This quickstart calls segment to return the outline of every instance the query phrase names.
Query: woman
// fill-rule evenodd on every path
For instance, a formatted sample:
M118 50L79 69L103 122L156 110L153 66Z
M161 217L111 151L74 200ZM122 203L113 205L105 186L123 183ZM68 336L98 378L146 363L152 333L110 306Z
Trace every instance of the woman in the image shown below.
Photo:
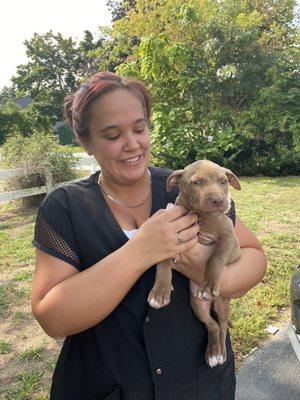
M205 362L206 330L202 323L194 316L189 303L188 277L197 282L201 281L204 260L210 250L199 246L197 240L198 226L195 215L186 215L184 208L177 206L165 209L168 203L174 203L177 192L166 193L165 183L170 171L148 167L150 156L150 137L148 125L150 114L149 96L144 86L139 82L123 79L109 72L101 72L92 77L65 101L65 114L75 134L90 155L94 155L101 168L101 173L97 172L87 179L56 189L46 197L38 213L34 243L36 247L36 269L32 292L32 307L34 315L46 333L53 337L66 337L54 374L51 392L51 400L99 400L103 399L154 400L234 399L235 382L233 356L229 338L227 345L228 360L224 365L210 369ZM223 296L239 297L261 280L265 270L265 257L257 239L237 218L236 230L242 249L242 257L224 270L221 291ZM173 257L180 253L181 261L173 275L174 290L169 306L156 310L148 306L147 297L153 285L156 262Z

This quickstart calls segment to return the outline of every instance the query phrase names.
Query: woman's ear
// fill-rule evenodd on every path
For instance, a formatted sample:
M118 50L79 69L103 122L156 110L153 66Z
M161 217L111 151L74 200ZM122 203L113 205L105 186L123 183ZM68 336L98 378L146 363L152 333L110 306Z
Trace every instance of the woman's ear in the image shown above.
M174 186L178 186L181 180L182 176L182 174L184 170L175 170L167 179L166 185L167 191L168 192L170 192L173 188Z

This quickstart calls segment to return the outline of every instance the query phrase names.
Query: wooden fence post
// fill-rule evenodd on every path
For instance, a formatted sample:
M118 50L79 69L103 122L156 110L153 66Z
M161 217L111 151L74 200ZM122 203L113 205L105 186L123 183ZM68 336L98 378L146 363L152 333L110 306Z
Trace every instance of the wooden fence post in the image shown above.
M45 174L46 182L46 193L48 193L52 190L53 186L53 178L51 172L47 170Z

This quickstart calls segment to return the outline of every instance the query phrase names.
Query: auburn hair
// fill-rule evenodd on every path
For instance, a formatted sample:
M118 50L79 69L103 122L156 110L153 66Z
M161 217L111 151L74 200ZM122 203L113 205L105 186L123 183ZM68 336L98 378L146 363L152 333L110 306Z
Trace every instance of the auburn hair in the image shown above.
M65 118L69 124L77 138L80 136L88 136L91 117L90 109L93 102L101 96L107 93L121 88L132 92L140 101L144 109L146 119L149 121L151 115L150 96L148 91L142 83L134 79L121 77L111 72L103 71L92 76L86 81L82 83L76 92L65 97L64 102L64 114Z

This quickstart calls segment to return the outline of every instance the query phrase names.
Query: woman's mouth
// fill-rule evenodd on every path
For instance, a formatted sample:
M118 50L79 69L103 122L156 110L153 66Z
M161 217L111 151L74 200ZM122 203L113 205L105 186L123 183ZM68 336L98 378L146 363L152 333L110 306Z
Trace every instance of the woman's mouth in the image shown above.
M130 158L126 159L121 161L122 163L130 165L128 164L134 164L138 163L141 157L140 155L132 158Z

